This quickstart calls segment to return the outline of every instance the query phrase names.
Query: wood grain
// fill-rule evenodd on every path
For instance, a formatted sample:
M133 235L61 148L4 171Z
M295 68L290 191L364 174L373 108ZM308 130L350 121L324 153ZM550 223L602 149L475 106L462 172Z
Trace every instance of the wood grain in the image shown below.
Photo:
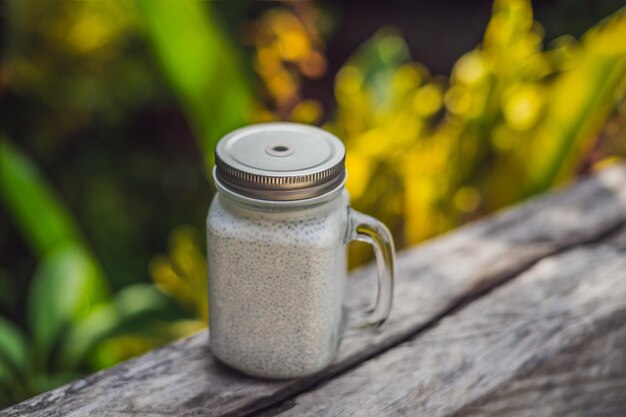
M377 357L276 409L268 411L265 415L296 416L425 416L429 417L498 416L626 416L626 251L608 243L574 249L543 260L520 276L458 312L445 318L433 329Z
M553 416L586 417L603 416L623 417L626 413L626 322L612 323L609 319L604 324L611 328L599 336L591 337L585 342L567 348L530 370L522 371L512 380L504 384L493 393L480 400L466 406L454 417L520 417Z
M396 292L393 311L388 322L375 332L363 332L346 335L335 363L321 375L297 380L269 381L243 376L217 363L209 353L207 332L201 333L110 369L41 395L0 412L1 416L93 415L98 416L140 415L218 416L241 415L259 410L278 403L381 353L416 335L457 306L466 302L487 289L514 277L541 259L569 248L600 239L626 222L626 167L615 167L566 190L543 197L402 253L398 256ZM365 306L371 301L374 269L367 267L355 273L348 290L352 305Z

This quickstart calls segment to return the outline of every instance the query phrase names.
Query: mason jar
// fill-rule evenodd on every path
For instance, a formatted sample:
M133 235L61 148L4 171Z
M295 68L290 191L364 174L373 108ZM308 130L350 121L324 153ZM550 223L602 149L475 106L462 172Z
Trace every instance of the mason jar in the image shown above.
M211 351L219 360L247 374L270 378L299 377L317 372L329 365L336 354L345 327L376 327L383 323L390 311L392 301L394 246L388 229L376 219L351 209L348 194L344 188L346 173L344 165L345 149L341 141L333 135L316 127L291 123L265 123L242 128L227 135L217 144L213 176L217 191L209 210L207 219L210 338ZM352 240L360 240L373 245L378 265L378 290L375 306L356 322L343 306L347 273L346 244Z

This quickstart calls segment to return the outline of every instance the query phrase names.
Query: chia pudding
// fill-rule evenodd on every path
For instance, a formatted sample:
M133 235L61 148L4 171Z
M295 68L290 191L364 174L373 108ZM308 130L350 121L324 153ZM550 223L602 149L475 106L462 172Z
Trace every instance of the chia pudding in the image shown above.
M211 346L212 352L222 361L249 374L263 377L284 378L306 375L324 368L334 357L339 343L346 269L345 248L349 199L345 191L316 206L295 209L281 208L270 211L259 210L219 193L212 202L207 220Z

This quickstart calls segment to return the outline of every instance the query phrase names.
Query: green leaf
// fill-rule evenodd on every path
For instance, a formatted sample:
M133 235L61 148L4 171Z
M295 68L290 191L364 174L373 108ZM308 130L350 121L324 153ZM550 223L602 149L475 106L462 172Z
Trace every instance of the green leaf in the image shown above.
M123 289L115 295L110 303L101 306L79 321L73 326L64 343L60 359L64 367L72 368L83 359L101 342L108 338L124 334L136 334L158 321L167 321L183 316L182 312L165 296L153 286L148 284L136 284Z
M30 160L5 139L0 139L0 195L22 232L42 260L31 283L28 301L28 318L36 353L37 363L41 365L46 362L47 355L71 321L87 314L92 307L107 299L108 294L107 285L99 264L85 246L72 216Z
M4 203L30 245L39 255L43 255L57 244L69 240L78 241L80 236L71 216L54 192L29 159L15 148L8 140L0 138L0 198Z
M25 398L27 390L25 384L29 375L28 348L25 338L21 330L11 322L5 318L0 316L0 408Z
M251 102L251 93L237 56L231 44L223 32L219 20L210 7L211 3L195 0L164 1L136 0L146 36L152 44L157 57L195 131L200 146L208 162L212 163L214 145L222 135L246 123Z
M0 366L7 372L17 373L23 375L27 369L28 354L26 341L20 329L15 325L4 317L0 316ZM0 372L0 381L7 374L4 372ZM5 363L5 367L2 367L1 363Z
M88 315L97 305L107 299L108 294L104 278L101 273L99 266L85 249L79 245L72 243L66 243L52 252L44 258L35 272L29 293L28 303L29 323L31 328L34 345L37 349L38 354L46 355L59 339L68 326L73 322Z

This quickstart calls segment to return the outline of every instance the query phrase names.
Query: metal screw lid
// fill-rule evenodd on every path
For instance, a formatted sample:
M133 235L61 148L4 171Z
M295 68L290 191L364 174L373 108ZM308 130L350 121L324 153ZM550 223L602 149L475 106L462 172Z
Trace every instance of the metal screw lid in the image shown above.
M307 125L292 123L263 123L242 128L232 132L222 138L216 148L216 167L213 178L224 188L237 194L261 200L282 201L300 200L316 197L331 191L340 186L345 180L345 149L341 141L333 135L319 128Z

